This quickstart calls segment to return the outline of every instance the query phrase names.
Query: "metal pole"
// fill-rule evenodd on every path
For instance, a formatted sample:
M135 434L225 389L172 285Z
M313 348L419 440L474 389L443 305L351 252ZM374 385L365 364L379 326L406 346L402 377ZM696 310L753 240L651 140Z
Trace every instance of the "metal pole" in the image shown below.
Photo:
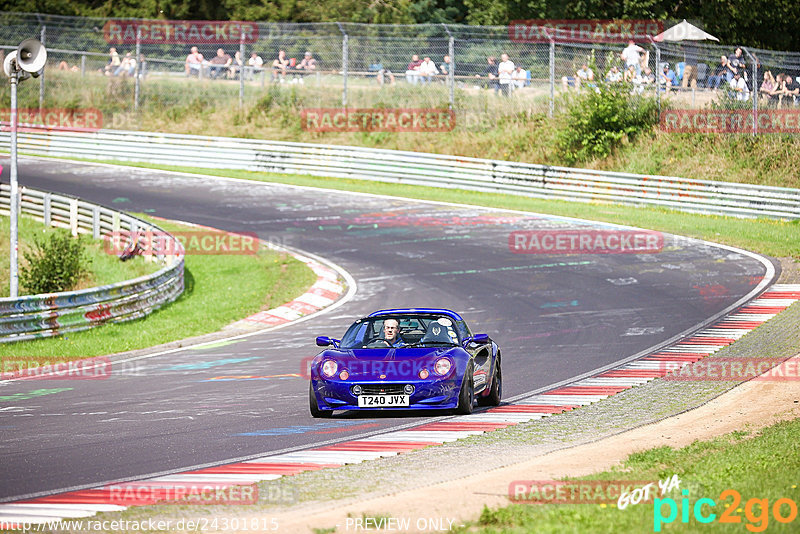
M85 55L81 55L81 77L84 77L85 75L86 60L86 56Z
M39 107L40 111L44 106L45 90L45 79L44 68L42 68L40 77L39 96ZM40 41L44 47L45 44L46 32L46 27L44 24L41 29L40 36Z
M442 22L442 26L448 34L448 54L451 61L447 76L448 76L448 80L447 80L449 92L449 109L452 111L454 107L454 68L455 64L454 53L454 39L446 24Z
M18 298L18 211L19 201L17 169L17 87L19 74L16 67L10 76L11 90L10 129L11 130L10 149L10 255L10 271L9 275L10 285L10 298Z
M549 36L549 31L547 34L549 38L549 74L550 94L549 109L548 116L553 118L554 112L554 96L555 74L555 42L553 36Z
M134 105L134 111L138 112L139 108L140 94L140 74L142 66L141 65L141 28L137 27L136 45L135 70L134 74L135 78Z
M449 50L448 50L451 61L448 71L449 97L449 104L451 111L454 107L454 72L455 68L454 45L454 38L450 35L449 42Z
M655 43L651 37L650 40L656 50L656 63L654 73L655 71L655 86L657 103L658 115L658 123L660 123L661 113L661 99L659 75L661 70L660 68L661 60L661 56L660 49Z
M245 63L245 51L244 36L240 40L240 45L239 49L241 65L238 67L239 73L240 82L239 93L239 98L240 108L244 108L244 101L245 87L244 83Z
M757 68L757 60L745 47L743 49L752 63L752 109L753 115L752 135L755 136L758 134L758 125L757 121L758 115L758 91Z
M343 77L343 87L342 104L343 108L347 108L348 92L347 82L348 80L348 67L349 59L348 55L349 49L348 44L349 36L345 33L343 40L343 57L342 61Z

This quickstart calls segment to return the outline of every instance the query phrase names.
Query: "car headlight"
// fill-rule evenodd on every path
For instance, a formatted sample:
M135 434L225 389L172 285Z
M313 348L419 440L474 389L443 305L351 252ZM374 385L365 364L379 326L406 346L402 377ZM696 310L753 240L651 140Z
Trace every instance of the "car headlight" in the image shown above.
M439 375L442 376L446 375L450 371L452 367L452 363L450 359L445 357L437 359L433 368L434 372Z
M338 367L336 362L332 360L325 360L321 367L321 371L322 375L328 378L333 377L336 373Z

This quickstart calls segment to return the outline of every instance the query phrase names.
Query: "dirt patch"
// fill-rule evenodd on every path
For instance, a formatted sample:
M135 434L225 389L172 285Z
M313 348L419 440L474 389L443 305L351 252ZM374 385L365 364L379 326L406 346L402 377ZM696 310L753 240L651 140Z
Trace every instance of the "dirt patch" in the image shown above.
M484 505L494 507L509 505L507 490L511 481L525 479L542 480L571 476L585 476L618 465L631 453L667 444L673 447L683 447L697 440L705 440L737 430L757 430L780 421L800 417L800 381L783 382L749 381L700 407L654 424L647 425L592 443L550 453L521 463L412 490L361 501L353 500L316 504L301 513L281 514L275 516L282 532L311 532L316 528L326 529L339 525L337 532L347 532L347 518L384 517L410 519L410 532L424 532L433 530L416 526L436 526L441 519L455 520L454 525L462 524L465 520L476 519ZM800 354L791 360L800 366Z

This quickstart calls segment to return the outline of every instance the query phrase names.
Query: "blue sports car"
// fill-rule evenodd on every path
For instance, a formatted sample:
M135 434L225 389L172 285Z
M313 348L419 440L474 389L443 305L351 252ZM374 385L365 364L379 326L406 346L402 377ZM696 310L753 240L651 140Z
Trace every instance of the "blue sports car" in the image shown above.
M411 308L377 311L354 322L341 340L321 336L316 339L316 344L326 348L311 361L309 396L312 417L330 417L334 410L447 409L459 414L471 414L476 398L479 405L496 406L501 402L502 388L501 356L498 346L485 334L472 334L462 317L447 309Z

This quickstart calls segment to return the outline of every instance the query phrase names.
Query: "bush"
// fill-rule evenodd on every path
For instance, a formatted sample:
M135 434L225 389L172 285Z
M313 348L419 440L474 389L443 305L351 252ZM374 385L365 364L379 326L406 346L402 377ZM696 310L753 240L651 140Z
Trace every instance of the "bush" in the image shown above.
M615 84L602 84L596 91L588 88L581 93L569 109L566 122L557 135L557 144L568 164L574 164L596 158L605 158L626 139L630 141L642 132L651 130L658 122L657 102L650 96L631 95L628 84L619 83Z
M87 261L81 240L72 238L67 232L52 232L47 239L36 239L32 250L25 252L24 257L28 264L20 269L20 283L28 294L34 294L58 292L72 290L84 276L88 275Z

